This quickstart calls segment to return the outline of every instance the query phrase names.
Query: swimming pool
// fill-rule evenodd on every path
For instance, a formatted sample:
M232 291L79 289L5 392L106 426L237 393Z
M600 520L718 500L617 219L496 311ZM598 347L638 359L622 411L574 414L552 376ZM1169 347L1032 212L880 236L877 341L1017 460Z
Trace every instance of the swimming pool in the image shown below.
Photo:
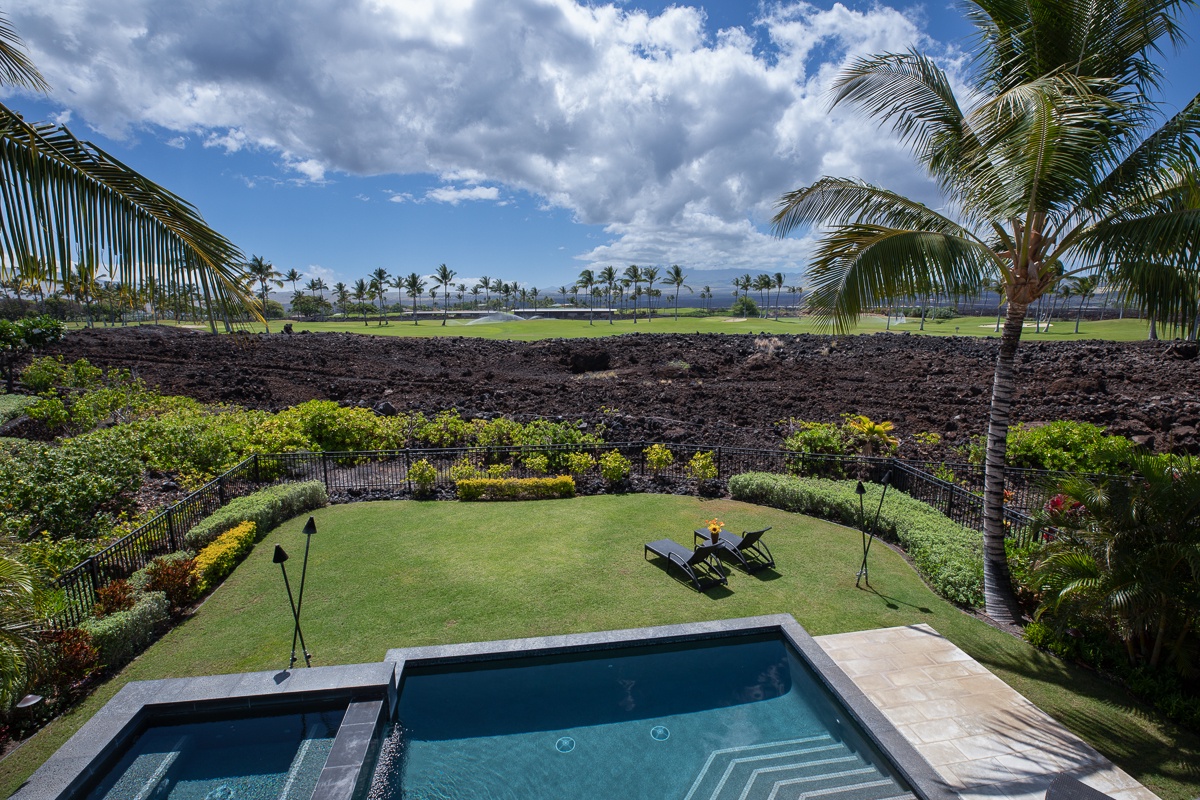
M694 800L816 798L871 800L943 796L923 761L903 742L891 758L883 752L903 741L874 709L871 734L826 680L799 646L815 645L789 616L762 627L746 620L618 633L568 637L484 645L390 651L401 667L397 721L385 743L369 796L374 800L600 797Z
M235 798L277 798L281 800L308 800L312 795L346 710L341 709L169 725L154 725L143 732L98 786L86 795L87 800L192 800L231 800Z

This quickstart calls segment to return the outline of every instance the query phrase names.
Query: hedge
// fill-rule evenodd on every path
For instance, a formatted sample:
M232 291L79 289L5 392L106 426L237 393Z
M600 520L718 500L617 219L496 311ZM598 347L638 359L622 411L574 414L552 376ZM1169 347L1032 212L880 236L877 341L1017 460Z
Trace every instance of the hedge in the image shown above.
M961 605L978 607L983 605L983 577L982 534L957 524L929 505L893 489L888 493L879 516L878 531L881 538L900 544L932 588L945 598ZM734 499L806 514L832 520L854 527L859 525L859 496L855 493L856 482L811 478L799 478L767 473L746 473L731 477L728 490ZM870 519L879 504L881 487L871 483L862 499Z
M558 476L549 478L504 479L484 478L476 478L459 480L456 485L459 499L464 501L487 500L534 500L567 498L575 496L575 482L571 476Z
M110 669L118 669L142 652L153 640L158 631L169 620L170 610L165 593L161 592L142 593L133 607L126 611L117 612L98 619L90 618L81 622L79 627L90 635L99 652L103 664Z
M185 547L199 551L223 533L246 521L255 523L258 532L263 533L291 518L327 504L328 498L324 485L319 481L275 485L246 496L234 499L189 530L185 536Z
M194 571L199 577L199 590L202 594L218 584L230 574L244 556L249 552L257 538L257 530L255 522L244 522L222 534L196 556Z

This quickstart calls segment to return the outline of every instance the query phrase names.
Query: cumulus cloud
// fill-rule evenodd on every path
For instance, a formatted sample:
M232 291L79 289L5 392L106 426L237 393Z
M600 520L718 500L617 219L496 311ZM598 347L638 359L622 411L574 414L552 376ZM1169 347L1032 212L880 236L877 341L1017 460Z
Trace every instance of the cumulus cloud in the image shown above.
M618 5L587 5L571 0L213 0L204 4L141 0L10 0L7 10L63 104L107 135L123 136L149 123L232 152L252 147L277 155L277 163L299 180L320 183L330 174L429 174L443 183L422 198L437 202L500 201L501 190L530 192L544 208L568 209L580 223L601 225L610 240L577 258L586 263L682 263L691 267L793 268L810 249L806 239L775 240L765 228L779 194L827 174L862 176L929 200L937 197L893 138L846 112L828 113L827 87L841 63L863 53L928 46L917 20L887 6L819 8L803 1L762 7L756 30L710 30L702 9L675 5L656 15ZM395 193L393 202L414 200Z
M429 200L457 205L462 201L499 200L499 189L494 186L447 187L434 188L425 194Z

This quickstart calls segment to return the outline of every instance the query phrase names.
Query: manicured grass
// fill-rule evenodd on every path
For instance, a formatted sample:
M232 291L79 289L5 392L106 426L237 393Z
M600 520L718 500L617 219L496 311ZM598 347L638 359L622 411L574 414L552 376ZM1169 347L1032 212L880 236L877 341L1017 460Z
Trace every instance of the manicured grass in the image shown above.
M855 574L861 555L859 534L846 528L777 510L730 501L639 494L524 503L377 502L328 507L317 512L304 606L304 633L317 665L380 661L388 648L626 628L787 612L814 635L927 622L1039 706L1048 711L1167 800L1184 800L1200 794L1200 739L1163 724L1118 689L1087 672L1066 665L961 612L935 596L896 553L879 546L871 552L872 590L854 588ZM290 554L290 577L297 581L304 548L301 518L273 530L192 618L174 630L77 709L49 727L0 764L0 789L9 793L127 681L286 667L293 628L279 568L271 562L273 544L281 543ZM774 525L767 538L780 567L755 577L733 572L728 590L700 595L642 555L644 542L669 537L690 546L690 531L716 515L736 530Z
M771 319L757 318L736 321L726 316L680 316L678 321L668 314L649 320L642 316L636 324L629 318L617 319L610 325L606 319L598 317L591 326L587 320L548 319L468 325L466 321L449 320L443 327L440 319L422 319L418 325L396 318L381 327L374 319L364 326L361 320L292 323L294 331L344 332L389 336L414 336L421 337L458 336L506 340L530 341L554 338L593 338L632 333L686 333L775 334L824 333L813 317ZM1128 319L1080 323L1080 333L1074 334L1074 321L1055 322L1049 331L1038 333L1031 321L1021 336L1026 341L1065 341L1091 339L1118 341L1137 341L1147 338L1148 328L1144 320ZM891 332L938 336L997 336L994 317L963 317L942 321L927 320L923 332L918 319L891 326ZM885 333L886 321L882 316L864 316L852 333ZM285 321L271 321L271 331L279 334ZM261 332L262 325L251 325L250 329ZM194 328L208 330L203 326L187 325Z

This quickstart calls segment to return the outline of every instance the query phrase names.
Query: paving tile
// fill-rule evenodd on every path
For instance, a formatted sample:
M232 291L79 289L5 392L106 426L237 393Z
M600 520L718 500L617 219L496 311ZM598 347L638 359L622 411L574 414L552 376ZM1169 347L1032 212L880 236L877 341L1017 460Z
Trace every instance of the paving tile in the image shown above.
M994 757L984 759L974 759L956 763L944 765L937 770L946 777L948 782L956 780L961 787L966 788L1007 783L1013 781L1016 777L1002 764Z
M976 735L954 738L954 744L972 759L980 759L997 757L1014 754L1015 750L1005 739L1003 735L989 734Z
M915 744L917 750L933 767L969 760L967 756L950 741L940 741Z
M968 734L956 720L950 719L944 719L912 724L908 726L921 742L935 742L967 738Z
M897 706L881 710L890 722L894 725L909 725L928 721L929 718L925 715L923 708L924 704L916 704Z

